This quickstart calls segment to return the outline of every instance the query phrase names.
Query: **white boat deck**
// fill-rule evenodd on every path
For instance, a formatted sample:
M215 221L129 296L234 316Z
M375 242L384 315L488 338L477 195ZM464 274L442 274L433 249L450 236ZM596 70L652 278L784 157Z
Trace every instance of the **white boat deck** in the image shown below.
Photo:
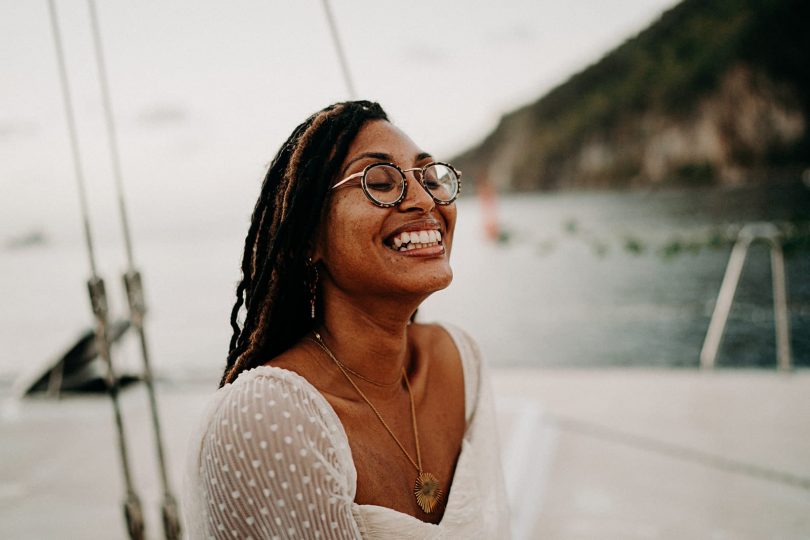
M810 539L810 369L784 374L773 371L723 370L708 373L690 370L618 369L575 370L493 370L506 480L512 506L515 538L570 539ZM29 539L127 539L121 512L122 487L110 406L106 399L81 397L60 402L29 400L0 406L0 538ZM125 390L122 399L134 476L146 514L148 539L162 538L158 513L160 497L145 391L139 387ZM212 386L159 386L159 401L174 490L179 495L187 438Z
M564 370L500 371L494 381L501 403L506 478L513 503L515 538L570 539L810 539L810 370L784 374L775 371L723 370L715 371L632 369ZM512 461L516 445L527 444L522 426L534 425L532 444L535 454L524 461ZM526 405L532 397L538 404Z

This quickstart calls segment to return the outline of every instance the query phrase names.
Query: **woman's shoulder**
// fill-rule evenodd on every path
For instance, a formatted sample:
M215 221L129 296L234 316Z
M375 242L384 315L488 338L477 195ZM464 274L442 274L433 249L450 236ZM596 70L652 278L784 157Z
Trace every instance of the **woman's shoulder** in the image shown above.
M211 445L226 448L230 445L245 450L261 443L263 449L277 447L326 451L332 448L344 450L346 446L346 433L337 415L323 396L302 376L290 370L268 365L262 365L242 372L232 383L225 385L216 392L210 405L211 409L204 420L202 443L203 451ZM344 452L337 452L341 468L347 470L352 467L344 458Z
M193 439L185 484L192 520L204 520L211 528L227 523L235 537L265 538L268 531L303 536L320 526L351 528L348 509L354 497L356 482L356 473L343 427L328 404L302 376L285 369L266 365L243 371L233 382L216 391L201 435ZM317 517L315 521L294 519L297 514ZM280 528L283 520L286 528Z
M422 338L432 341L436 346L443 347L455 347L459 355L465 356L466 355L474 356L476 361L480 361L480 351L474 338L465 330L459 326L445 322L433 322L429 323L411 323L412 330L419 334Z
M236 431L251 434L265 430L268 425L272 428L268 436L277 438L291 429L308 432L314 431L317 436L323 430L332 444L346 436L336 414L326 400L305 378L291 370L268 365L263 365L242 371L235 380L218 389L210 398L199 421L197 430L204 445L211 439L222 439L226 432Z
M244 370L233 382L225 385L216 392L223 393L226 401L237 403L243 406L249 402L256 403L261 402L272 407L281 403L297 408L312 409L324 416L329 416L333 414L328 403L308 379L296 371L283 367L267 364Z
M431 344L431 356L446 361L452 360L460 362L464 381L465 401L465 415L469 421L476 407L479 393L483 360L481 352L477 343L468 332L458 326L444 322L437 323L413 323L413 330L420 334L422 339Z
M287 368L277 362L273 362L246 369L241 372L234 381L224 386L217 391L233 392L244 391L245 387L259 384L269 391L275 389L296 388L304 390L308 390L312 387L308 380L295 371Z
M435 322L433 323L416 323L412 325L414 331L420 336L420 340L430 344L431 352L440 357L444 357L454 354L460 358L465 371L473 371L477 373L483 360L479 346L472 336L466 331L458 326L444 322Z

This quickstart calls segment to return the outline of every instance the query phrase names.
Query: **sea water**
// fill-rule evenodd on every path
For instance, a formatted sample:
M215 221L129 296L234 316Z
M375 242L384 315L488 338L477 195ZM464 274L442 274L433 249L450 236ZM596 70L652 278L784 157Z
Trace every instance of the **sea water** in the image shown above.
M501 226L500 242L486 239L480 205L474 197L461 199L452 256L454 284L428 299L420 310L419 320L453 322L468 330L477 339L491 364L499 366L672 366L695 367L730 252L730 245L716 236L731 237L737 225L762 220L805 222L810 218L810 190L799 182L766 186L677 190L506 195L497 200L497 219ZM247 224L244 210L212 224L188 212L180 225L149 229L135 238L136 263L142 272L148 309L147 332L153 365L159 376L181 380L210 380L214 387L222 371L231 333L229 321ZM0 252L0 381L6 385L25 370L61 355L93 321L85 286L90 267L82 242L51 242ZM717 363L722 366L772 367L776 364L769 251L763 244L751 247ZM810 251L805 247L786 253L794 365L810 366ZM100 273L106 280L113 319L127 315L121 277L125 261L120 243L102 241L96 247ZM114 352L121 369L138 369L138 343L130 335Z

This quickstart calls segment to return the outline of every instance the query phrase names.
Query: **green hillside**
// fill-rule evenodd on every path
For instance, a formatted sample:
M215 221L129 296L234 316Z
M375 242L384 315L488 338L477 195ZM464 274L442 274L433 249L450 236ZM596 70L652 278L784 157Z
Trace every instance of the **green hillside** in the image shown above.
M504 116L496 129L481 144L455 159L459 166L474 179L487 179L500 189L517 190L592 187L615 187L669 183L739 183L796 171L810 162L810 2L803 0L687 0L662 15L653 25L530 105Z

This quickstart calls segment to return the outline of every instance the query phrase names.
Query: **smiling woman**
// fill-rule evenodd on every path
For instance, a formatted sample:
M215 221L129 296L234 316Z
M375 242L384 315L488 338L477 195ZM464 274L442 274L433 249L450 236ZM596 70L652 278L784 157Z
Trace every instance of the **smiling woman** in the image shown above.
M415 323L417 307L431 294L448 286L452 280L451 253L461 172L436 160L391 123L378 103L360 101L335 104L315 114L298 126L274 159L265 178L246 239L242 267L243 277L230 321L234 331L224 376L190 443L184 501L187 526L193 538L509 538L509 527L491 392L485 364L473 339L453 325ZM242 303L246 309L243 328L237 324Z

